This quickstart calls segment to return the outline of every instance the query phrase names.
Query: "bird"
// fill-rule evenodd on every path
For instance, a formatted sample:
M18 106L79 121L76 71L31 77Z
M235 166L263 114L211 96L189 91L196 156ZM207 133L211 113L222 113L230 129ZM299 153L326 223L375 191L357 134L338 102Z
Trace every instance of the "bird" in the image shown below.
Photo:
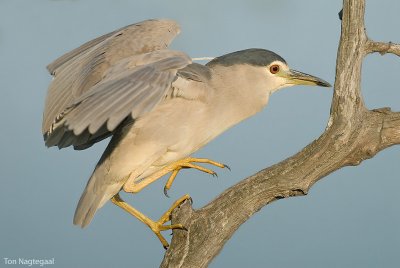
M110 141L89 179L76 208L73 223L83 228L89 224L98 210L109 200L147 225L156 235L165 248L169 246L161 231L186 228L181 224L167 225L172 211L190 197L186 194L180 198L156 221L151 219L120 198L119 192L136 193L167 174L171 174L163 190L166 194L181 169L192 168L214 175L214 171L199 164L209 164L221 168L228 168L225 164L206 158L195 158L190 156L226 130L261 111L267 104L271 94L283 88L298 85L330 87L329 83L317 77L291 69L282 57L271 51L259 48L245 49L214 58L205 64L196 63L184 52L170 49L169 45L180 32L179 23L169 19L152 19L129 25L94 39L67 53L48 65L47 69L53 77L48 89L43 115L42 132L46 147L56 146L60 149L71 146L76 150L84 150L109 137Z

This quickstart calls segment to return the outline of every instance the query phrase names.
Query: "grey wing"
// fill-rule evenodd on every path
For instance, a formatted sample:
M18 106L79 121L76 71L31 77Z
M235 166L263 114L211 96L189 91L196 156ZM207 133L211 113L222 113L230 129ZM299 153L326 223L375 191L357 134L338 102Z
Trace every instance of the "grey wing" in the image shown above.
M65 147L72 144L79 143L84 149L86 144L89 146L93 143L106 137L113 134L104 127L96 133L90 133L86 130L81 133L80 137L75 137L72 135L63 136L65 134L59 131L56 133L51 131L54 127L54 123L62 118L64 113L69 109L87 92L102 81L107 72L111 69L120 61L131 56L159 50L167 47L180 30L176 22L169 20L149 20L125 27L90 41L78 48L66 54L50 64L47 68L54 78L48 90L43 117L42 132L44 136L48 146L54 145L58 145L56 140L64 140L66 143L59 147ZM51 138L53 142L47 142ZM57 133L58 137L54 137Z
M61 148L73 145L79 149L86 146L91 137L95 139L101 133L112 133L125 119L130 118L134 119L143 115L154 108L168 93L179 69L183 68L191 63L191 59L185 54L181 52L168 50L161 50L130 57L122 60L109 69L103 80L84 93L62 112L58 116L55 122L50 127L46 141L47 146L57 145Z
M169 20L149 20L127 26L97 38L84 44L78 48L66 54L47 66L48 70L54 77L47 94L43 117L42 132L46 138L51 126L59 115L78 98L85 92L101 81L109 68L119 61L130 56L158 50L166 48L180 31L179 26L176 22Z

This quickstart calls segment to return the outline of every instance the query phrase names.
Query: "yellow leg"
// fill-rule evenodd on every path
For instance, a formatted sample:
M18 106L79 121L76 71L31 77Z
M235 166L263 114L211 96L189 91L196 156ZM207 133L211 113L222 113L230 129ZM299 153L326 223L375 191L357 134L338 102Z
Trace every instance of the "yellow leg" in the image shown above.
M114 204L120 207L130 214L134 216L142 222L146 224L156 235L159 239L165 249L167 249L169 245L165 238L159 232L172 229L178 229L187 230L182 224L164 225L164 223L169 222L172 211L186 200L191 200L190 195L185 195L176 201L174 203L160 218L159 220L155 222L139 211L134 208L120 198L119 193L110 199Z
M172 173L167 182L164 188L164 193L168 196L167 192L170 188L177 175L181 169L186 168L194 168L199 170L210 174L217 177L217 173L212 170L203 167L192 163L204 163L213 165L222 168L227 168L230 170L229 166L209 159L203 158L196 158L188 157L175 162L165 167L159 171L146 178L138 183L134 183L130 185L126 184L124 186L124 190L127 192L131 192L133 193L141 191L145 187L168 173L172 172Z

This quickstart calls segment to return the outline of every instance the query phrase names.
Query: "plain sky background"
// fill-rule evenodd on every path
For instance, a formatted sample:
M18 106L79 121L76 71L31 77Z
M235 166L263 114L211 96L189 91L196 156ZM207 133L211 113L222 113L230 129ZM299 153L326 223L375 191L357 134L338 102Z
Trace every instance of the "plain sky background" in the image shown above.
M47 87L51 79L44 67L51 61L88 40L128 24L151 18L173 18L181 24L182 32L172 45L174 49L183 50L193 57L214 56L250 47L268 48L283 56L292 68L318 76L330 82L334 82L335 63L340 30L338 15L342 1L293 0L279 1L260 0L248 1L200 1L178 0L161 1L105 0L0 0L0 120L2 125L0 135L0 267L4 266L3 258L55 258L56 267L158 267L165 251L156 237L147 227L108 202L97 214L89 227L82 230L71 223L77 202L96 163L106 145L106 141L85 151L46 149L41 134L42 113ZM323 179L312 188L307 196L281 200L265 207L239 229L209 267L394 267L398 265L400 253L400 179L400 147L392 147L356 167L346 167ZM169 199L162 194L165 179L158 181L135 196L124 195L128 202L154 219L158 218L175 200L187 192L194 198L194 208L199 208L210 201L225 189L253 173L293 155L323 132L329 115L332 93L330 89L314 87L291 87L273 95L267 108L261 113L226 132L197 153L198 157L208 157L228 164L233 171L218 170L218 179L197 171L182 171L171 189ZM368 108L391 106L393 110L400 110L400 93L399 82L400 60L393 55L373 55L366 58L363 68L363 94ZM376 40L400 42L399 0L377 1L367 0L366 24L369 36ZM169 240L169 231L165 235Z

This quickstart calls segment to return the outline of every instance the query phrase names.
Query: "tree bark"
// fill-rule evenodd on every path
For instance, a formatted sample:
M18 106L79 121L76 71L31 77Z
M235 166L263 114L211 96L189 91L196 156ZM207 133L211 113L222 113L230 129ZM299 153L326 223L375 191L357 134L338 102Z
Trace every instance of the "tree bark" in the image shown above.
M291 157L277 164L258 172L226 190L221 195L201 209L193 210L189 202L185 203L173 213L172 222L184 224L188 231L174 230L171 244L165 255L160 267L206 267L210 262L220 251L226 242L240 226L256 212L266 205L276 200L292 196L306 195L311 186L325 176L343 167L360 164L363 160L371 158L380 151L390 146L400 143L400 112L393 112L388 108L369 110L365 107L361 93L361 68L364 57L369 53L378 52L382 54L391 53L400 56L400 44L376 42L369 39L366 34L364 24L365 0L344 0L343 6L342 29L336 64L336 76L330 117L325 131L319 138Z

